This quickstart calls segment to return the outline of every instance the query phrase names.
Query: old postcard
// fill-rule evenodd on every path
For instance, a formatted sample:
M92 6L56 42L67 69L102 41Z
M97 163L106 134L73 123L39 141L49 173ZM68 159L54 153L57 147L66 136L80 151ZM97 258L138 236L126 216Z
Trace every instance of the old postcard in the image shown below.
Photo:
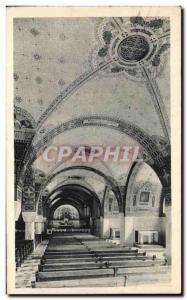
M181 56L181 7L7 7L7 274L7 294L181 294Z

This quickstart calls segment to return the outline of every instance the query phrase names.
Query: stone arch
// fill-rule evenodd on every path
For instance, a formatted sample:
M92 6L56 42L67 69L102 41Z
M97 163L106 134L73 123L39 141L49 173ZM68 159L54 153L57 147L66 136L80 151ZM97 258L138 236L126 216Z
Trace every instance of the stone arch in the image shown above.
M66 179L64 180L56 185L55 185L54 189L59 188L61 186L68 184L79 184L89 189L95 193L96 193L95 189L88 183L87 184L86 180L82 179L83 180L68 179Z
M48 174L48 175L42 184L40 188L40 189L38 196L38 200L46 187L48 183L49 184L53 178L54 171L57 169L59 169L57 168L70 160L69 158L65 159L64 161L60 162L56 165L51 170ZM104 162L98 158L97 159L105 168L105 172L107 169L108 174L107 175L111 177L114 177L110 169L105 162ZM59 172L58 174L60 174Z
M66 184L68 185L64 185L59 188L52 191L48 196L45 202L49 204L52 203L57 199L58 199L61 194L62 196L64 192L69 191L69 189L72 189L74 195L74 191L78 192L78 193L82 192L83 193L82 197L77 198L77 201L73 198L70 196L68 196L67 200L72 198L74 201L75 202L79 203L80 202L89 204L88 203L88 195L96 202L99 208L100 214L101 215L102 215L101 204L100 200L95 192L92 191L86 187L76 184ZM56 195L52 201L48 203L48 201L50 198L55 192L59 192L60 193ZM61 203L63 201L62 199ZM59 200L60 202L60 199Z
M50 220L52 216L53 216L55 211L59 206L63 205L68 204L73 206L78 210L80 218L82 215L83 217L83 211L79 205L72 200L67 200L69 201L64 202L60 199L59 199L54 203L49 211L48 215L48 219Z
M92 167L84 166L73 166L75 167L70 167L63 169L58 172L54 174L53 174L52 178L54 178L60 173L65 172L67 171L76 169L81 170L87 170L91 172L93 172L100 176L104 178L107 183L110 186L114 193L118 202L120 212L121 210L122 212L122 199L121 195L120 190L116 181L111 177L107 176L102 172ZM40 199L38 198L36 205L37 211L38 209L38 204ZM41 198L41 195L40 196Z
M163 157L162 152L158 148L156 144L152 138L145 132L140 128L131 123L118 119L106 116L92 115L94 116L86 116L74 119L61 124L52 129L43 136L36 144L32 144L29 151L27 153L24 160L24 168L22 171L21 177L23 177L25 171L28 165L33 163L37 156L43 149L51 140L53 138L58 135L63 133L63 132L71 130L82 127L93 126L104 127L115 130L130 137L140 144L146 153L144 154L147 158L147 162L151 165L155 166L159 169L165 167L165 157Z
M32 144L32 148L31 152L27 155L27 159L31 162L35 159L38 153L49 143L51 139L58 135L63 133L63 132L75 129L81 127L93 126L104 127L116 130L123 134L125 134L129 136L138 142L149 154L153 160L155 162L162 167L164 164L164 159L161 152L160 152L152 138L140 128L131 123L123 121L122 120L106 116L100 116L86 116L71 120L61 124L52 129L41 137L40 141L35 144Z

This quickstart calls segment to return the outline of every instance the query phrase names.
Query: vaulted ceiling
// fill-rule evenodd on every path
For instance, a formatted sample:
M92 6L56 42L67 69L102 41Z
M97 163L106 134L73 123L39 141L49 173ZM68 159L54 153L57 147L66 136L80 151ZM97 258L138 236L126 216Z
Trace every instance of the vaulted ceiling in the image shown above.
M106 18L20 18L14 20L14 101L15 105L26 110L34 118L36 122L40 121L35 138L39 140L42 134L61 123L75 118L87 116L106 116L123 120L138 127L149 136L155 136L166 137L162 119L166 121L170 113L169 100L169 55L168 51L169 39L169 24L167 19L153 19L149 18L132 20L128 18ZM76 80L80 83L80 76L102 64L102 58L105 63L111 53L110 38L114 40L121 25L121 31L127 32L133 28L144 30L152 34L147 47L156 51L154 55L146 65L146 69L137 68L138 57L134 68L118 66L113 62L105 69L95 72L93 76L88 75L84 83L76 86ZM83 127L74 129L56 136L51 142L55 144L74 144L101 145L105 146L111 143L115 145L136 145L135 140L126 135L108 128L100 128L93 126L87 128ZM110 164L109 168L117 178L121 175L128 172L130 165L118 166ZM48 174L54 166L45 164L40 157L34 162L34 167L43 171ZM63 96L67 88L74 81L74 89L65 99ZM56 98L59 105L52 109L48 109ZM47 118L41 118L47 114L44 113L48 110ZM161 112L155 107L159 105ZM144 37L141 37L142 41L144 44ZM106 31L109 37L107 41ZM108 50L108 54L103 53Z
M14 73L15 103L29 111L37 122L41 115L49 105L69 84L83 73L89 69L89 60L93 49L97 46L99 37L95 34L98 20L89 18L23 18L14 20ZM102 77L98 74L73 94L70 97L66 103L60 105L57 111L53 113L50 119L47 123L52 123L59 122L85 114L106 114L121 118L134 123L147 131L151 134L163 135L159 120L152 103L150 94L144 82L133 81L124 76L118 76ZM168 59L165 58L165 67L156 79L160 88L163 100L169 113L169 80Z

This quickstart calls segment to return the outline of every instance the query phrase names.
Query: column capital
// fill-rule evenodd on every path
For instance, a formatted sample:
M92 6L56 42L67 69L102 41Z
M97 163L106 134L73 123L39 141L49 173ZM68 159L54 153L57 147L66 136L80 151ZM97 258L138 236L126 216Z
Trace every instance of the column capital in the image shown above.
M24 222L35 222L36 216L36 212L22 212L22 215Z

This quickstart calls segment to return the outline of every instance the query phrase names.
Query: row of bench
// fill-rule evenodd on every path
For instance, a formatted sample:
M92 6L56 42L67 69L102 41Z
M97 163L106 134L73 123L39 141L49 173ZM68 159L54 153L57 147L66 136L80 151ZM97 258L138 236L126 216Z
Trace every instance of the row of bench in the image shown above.
M56 286L62 287L67 286L89 286L93 286L93 281L96 286L110 286L126 285L133 281L145 280L145 276L150 276L156 280L164 276L168 273L168 269L166 266L166 261L163 259L158 259L154 256L151 257L147 256L145 252L140 252L136 249L133 249L117 246L89 235L62 236L59 235L52 237L46 250L42 258L36 274L36 282L32 286L40 287L51 286L51 287Z
M33 241L17 240L16 243L15 252L16 268L17 271L17 268L21 266L21 265L25 260L29 254L33 252L34 246Z

